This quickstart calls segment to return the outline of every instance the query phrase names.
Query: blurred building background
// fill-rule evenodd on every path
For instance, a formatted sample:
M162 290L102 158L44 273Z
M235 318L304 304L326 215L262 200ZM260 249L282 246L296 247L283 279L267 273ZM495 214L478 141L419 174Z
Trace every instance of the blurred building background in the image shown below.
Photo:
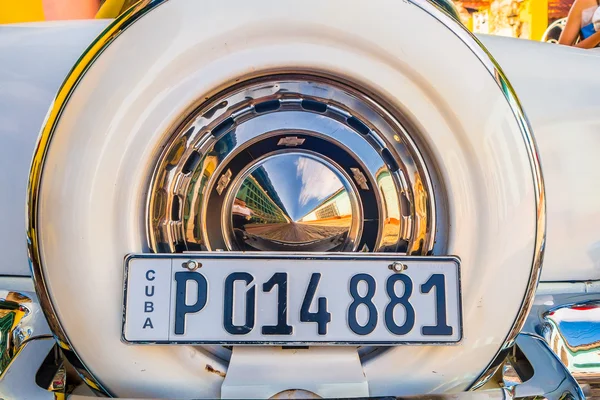
M114 18L137 2L137 0L0 0L0 24L31 22L59 20L87 19L96 18Z
M540 40L550 24L559 19L566 17L574 0L432 0L446 8L451 8L450 1L454 4L460 15L460 19L472 32L506 36L536 40ZM11 23L53 20L92 18L113 18L134 4L137 0L0 0L0 23Z
M550 24L559 19L566 17L574 0L453 0L462 21L472 32L536 40L540 40Z

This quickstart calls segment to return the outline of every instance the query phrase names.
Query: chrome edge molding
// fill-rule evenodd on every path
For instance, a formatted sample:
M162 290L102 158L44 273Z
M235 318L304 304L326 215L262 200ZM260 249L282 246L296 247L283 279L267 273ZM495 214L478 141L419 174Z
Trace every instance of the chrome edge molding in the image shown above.
M42 178L45 159L59 118L71 95L77 86L80 79L108 45L137 20L168 0L141 0L111 23L87 48L70 71L58 91L42 126L32 160L27 190L27 211L26 216L28 256L35 288L43 311L49 325L65 355L78 371L84 381L91 387L101 394L112 397L111 393L96 379L83 363L71 345L67 336L60 323L48 291L42 267L37 228L38 202L38 196Z
M431 0L410 0L410 2L442 23L466 45L488 70L502 91L519 125L529 156L535 186L536 230L535 247L530 276L521 308L515 319L512 327L495 357L481 374L472 384L470 390L474 390L484 385L499 368L509 349L522 329L533 305L536 289L541 273L545 245L546 227L546 208L545 189L537 146L535 142L530 124L526 117L522 106L512 86L496 61L482 43L470 32Z
M86 50L66 77L57 94L42 127L32 162L27 191L27 214L26 218L29 260L35 286L42 308L50 326L65 354L70 355L85 381L100 393L110 396L110 392L99 382L81 362L80 358L72 347L58 319L44 279L44 273L41 267L41 257L37 234L38 195L42 178L44 162L58 119L80 79L108 45L137 20L168 0L141 0L109 25L93 43ZM471 391L481 386L490 378L500 365L507 351L514 343L515 339L521 330L532 306L536 288L541 271L545 240L546 210L544 184L536 145L530 127L520 103L512 87L497 63L479 40L438 6L428 0L410 0L410 3L418 7L439 21L469 47L473 53L489 71L502 91L519 124L531 163L532 173L535 184L535 196L537 216L535 249L530 276L520 312L516 317L514 323L496 357L471 385Z

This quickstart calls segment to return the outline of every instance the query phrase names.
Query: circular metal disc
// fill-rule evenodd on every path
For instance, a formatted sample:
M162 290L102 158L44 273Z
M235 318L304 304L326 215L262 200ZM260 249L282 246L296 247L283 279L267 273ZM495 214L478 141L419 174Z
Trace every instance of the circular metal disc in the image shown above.
M229 231L238 248L268 251L318 251L345 250L349 242L355 241L360 220L359 216L356 191L342 172L322 157L301 152L294 151L276 154L268 157L254 165L243 175L234 189L229 202L230 213L224 216L229 218L230 228L225 227L224 231Z

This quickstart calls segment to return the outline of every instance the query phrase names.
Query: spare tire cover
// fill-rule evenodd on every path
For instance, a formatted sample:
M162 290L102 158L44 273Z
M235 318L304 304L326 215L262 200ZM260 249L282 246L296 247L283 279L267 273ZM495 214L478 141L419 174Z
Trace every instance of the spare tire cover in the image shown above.
M398 395L466 390L478 379L522 322L530 302L539 271L544 230L543 188L534 143L518 104L503 76L473 37L448 16L424 1L371 0L350 2L341 0L259 1L230 0L219 2L182 0L144 2L115 21L90 47L68 77L48 117L33 163L29 196L29 242L38 291L61 346L74 352L89 373L90 383L112 395L134 397L202 398L219 396L223 378L209 371L206 366L227 372L227 362L200 347L127 345L121 341L124 255L134 252L149 252L146 224L146 205L150 176L174 126L180 125L193 108L213 94L246 78L283 72L308 71L316 75L337 77L379 97L411 123L439 181L437 190L445 200L436 210L448 223L436 237L446 254L461 257L464 337L458 345L397 346L362 359L371 396Z

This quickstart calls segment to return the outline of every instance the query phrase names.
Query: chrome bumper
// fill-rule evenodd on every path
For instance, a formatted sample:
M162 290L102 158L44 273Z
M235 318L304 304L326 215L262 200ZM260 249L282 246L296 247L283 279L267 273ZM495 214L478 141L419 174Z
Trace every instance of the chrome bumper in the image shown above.
M519 334L511 351L502 361L501 386L497 388L450 394L401 397L385 397L385 399L464 399L501 400L522 399L577 400L586 398L575 377L586 379L597 377L595 368L600 368L600 361L597 366L594 359L590 368L586 367L589 354L600 360L600 343L596 341L600 320L590 313L600 309L600 304L593 301L593 294L586 297L547 293L541 291L527 325L527 333ZM66 373L57 354L57 345L49 330L34 293L27 290L0 291L0 340L3 352L0 361L0 398L6 400L48 400L53 399L90 400L94 395L66 395ZM564 329L566 323L576 320L583 328L579 332L585 334L577 336ZM576 298L580 301L557 305L556 301Z
M586 380L596 379L600 383L600 300L598 294L593 293L582 296L557 295L552 297L541 295L540 300L548 303L538 312L541 316L542 324L537 327L537 332L546 339L552 349L577 379ZM551 302L559 305L550 306Z
M583 388L588 396L600 399L600 332L600 281L590 281L588 282L557 282L540 284L536 297L534 306L526 323L525 330L536 334L544 338L548 345Z

